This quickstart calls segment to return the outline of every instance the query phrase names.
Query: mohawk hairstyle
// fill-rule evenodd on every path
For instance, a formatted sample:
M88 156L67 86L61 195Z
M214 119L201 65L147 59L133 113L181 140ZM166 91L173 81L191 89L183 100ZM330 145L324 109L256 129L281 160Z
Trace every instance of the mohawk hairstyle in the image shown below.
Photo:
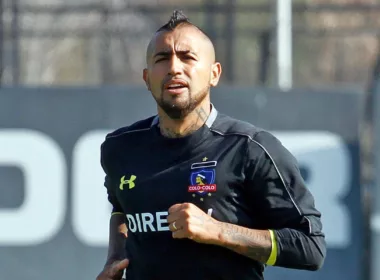
M157 30L157 32L163 31L163 30L167 31L171 31L175 29L178 26L183 24L188 25L192 25L194 26L183 12L178 10L175 10L172 15L168 22Z
M156 32L156 34L162 31L172 31L177 28L177 27L182 25L189 26L196 28L203 36L205 40L209 41L213 49L215 47L214 46L211 40L205 32L199 27L192 23L189 19L183 12L178 10L174 10L174 11L168 22L164 25L159 28ZM149 57L153 51L153 38L149 43L147 48L146 57L147 64L148 64L149 58Z

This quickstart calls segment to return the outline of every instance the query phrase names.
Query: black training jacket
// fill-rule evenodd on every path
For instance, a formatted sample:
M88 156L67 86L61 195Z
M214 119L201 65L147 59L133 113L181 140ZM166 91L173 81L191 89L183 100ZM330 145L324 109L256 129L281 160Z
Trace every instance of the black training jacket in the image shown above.
M187 239L173 239L166 220L169 207L177 203L189 202L196 205L217 220L254 229L273 229L278 243L278 254L275 266L307 270L315 270L321 267L326 253L326 246L319 211L315 208L313 196L306 187L295 159L289 151L270 133L245 122L234 119L220 113L213 107L209 118L199 130L183 138L169 139L160 134L158 117L154 116L108 134L101 148L101 164L106 174L105 183L109 200L113 207L113 212L121 212L125 214L128 231L126 250L130 263L127 273L127 280L156 280L160 279L203 280L249 280L263 279L265 265L225 248L212 245L200 244Z

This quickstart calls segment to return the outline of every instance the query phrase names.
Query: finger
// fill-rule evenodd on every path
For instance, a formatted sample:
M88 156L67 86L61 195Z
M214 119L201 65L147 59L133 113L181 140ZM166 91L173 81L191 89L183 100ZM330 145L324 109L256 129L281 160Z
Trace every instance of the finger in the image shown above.
M172 237L175 239L183 239L188 237L188 236L187 232L183 229L182 229L172 232Z
M119 270L122 270L127 268L129 264L129 260L128 259L124 259L120 261L114 266Z
M181 213L182 212L175 212L173 213L168 215L167 218L167 223L169 223L169 224L174 222L175 221L180 219Z
M169 214L177 212L182 209L183 205L184 204L175 204L171 206L168 210L168 212Z
M123 259L125 260L115 262L111 267L111 271L110 272L113 277L121 271L127 268L129 264L129 260L127 259Z
M179 220L178 220L174 221L175 222L169 224L169 230L173 232L177 231L183 228L182 222Z

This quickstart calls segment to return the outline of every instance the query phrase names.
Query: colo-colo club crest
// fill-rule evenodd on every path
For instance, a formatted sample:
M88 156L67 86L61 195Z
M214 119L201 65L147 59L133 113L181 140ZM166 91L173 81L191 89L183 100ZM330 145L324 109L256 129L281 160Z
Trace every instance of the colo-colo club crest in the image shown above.
M202 201L204 196L211 196L213 192L216 192L217 187L215 183L215 173L216 161L207 161L209 162L193 163L191 167L192 172L190 176L190 184L188 187L188 192L193 193L193 196L200 195Z

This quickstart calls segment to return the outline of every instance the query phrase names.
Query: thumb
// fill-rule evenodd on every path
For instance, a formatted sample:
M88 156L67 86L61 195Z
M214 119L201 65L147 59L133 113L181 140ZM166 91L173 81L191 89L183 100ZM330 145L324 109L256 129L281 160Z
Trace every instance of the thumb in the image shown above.
M129 260L127 259L122 259L124 260L114 262L112 265L111 270L111 274L114 275L118 274L121 270L122 271L127 268L129 264Z

